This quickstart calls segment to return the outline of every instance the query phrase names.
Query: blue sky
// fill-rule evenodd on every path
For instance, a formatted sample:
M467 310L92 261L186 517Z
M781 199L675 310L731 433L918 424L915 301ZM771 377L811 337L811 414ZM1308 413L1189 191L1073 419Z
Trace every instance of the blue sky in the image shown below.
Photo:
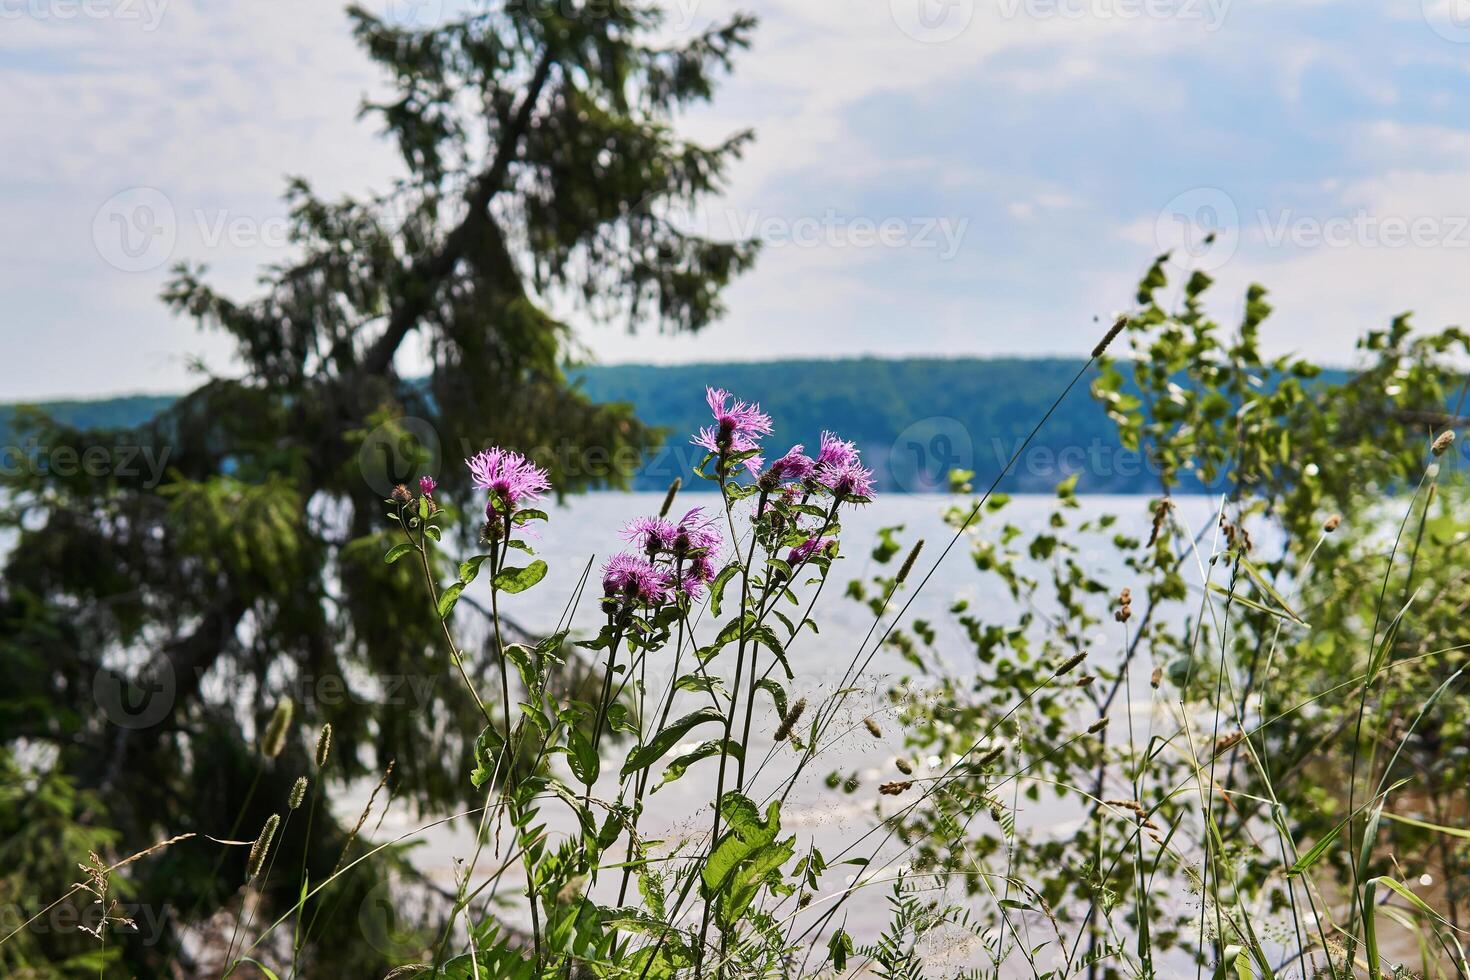
M1266 283L1279 311L1264 335L1273 350L1305 350L1347 364L1355 337L1408 309L1426 329L1470 318L1470 0L750 0L763 24L715 104L681 121L689 134L710 138L754 126L758 143L732 173L727 195L685 219L717 233L756 233L768 241L759 266L728 291L729 318L695 339L588 326L581 340L602 361L676 361L842 354L1076 354L1091 348L1101 320L1126 307L1139 274L1163 247L1217 277L1216 313L1233 319L1246 283ZM188 388L195 362L229 373L229 343L170 315L156 299L172 261L207 262L217 283L245 297L261 265L286 259L279 194L288 174L306 175L326 194L382 187L399 165L356 106L381 83L353 46L337 0L0 0L0 130L8 136L0 244L0 400ZM669 0L674 36L737 9L723 0ZM391 17L426 21L444 13L441 0L366 0ZM1200 245L1202 227L1221 230L1213 248Z

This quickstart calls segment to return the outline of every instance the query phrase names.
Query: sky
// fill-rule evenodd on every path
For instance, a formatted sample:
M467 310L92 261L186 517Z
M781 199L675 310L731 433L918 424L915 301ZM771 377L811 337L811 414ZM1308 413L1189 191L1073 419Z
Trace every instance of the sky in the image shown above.
M712 140L750 126L758 137L721 196L687 218L712 234L755 235L766 243L757 266L727 290L728 317L694 338L586 324L579 338L600 362L666 362L846 355L1078 355L1088 351L1157 253L1173 248L1175 274L1197 267L1217 278L1212 310L1227 321L1238 318L1246 285L1263 282L1277 311L1262 333L1272 352L1306 351L1329 363L1351 364L1355 338L1407 310L1424 329L1470 321L1470 0L747 0L668 0L668 34L678 38L743 9L761 18L753 42L711 104L678 120L685 135ZM198 366L231 373L230 343L169 312L157 298L175 261L208 265L210 282L243 300L263 267L288 260L281 193L289 176L306 176L324 196L383 188L401 168L392 149L357 108L384 83L350 39L344 5L328 0L0 0L0 124L6 159L0 187L0 401L184 390L199 382ZM460 0L362 0L366 6L402 23L432 23Z

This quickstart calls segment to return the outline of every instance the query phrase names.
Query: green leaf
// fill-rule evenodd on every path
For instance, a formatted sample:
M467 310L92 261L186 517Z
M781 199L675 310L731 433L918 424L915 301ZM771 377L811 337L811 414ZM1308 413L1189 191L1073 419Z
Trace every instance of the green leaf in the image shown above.
M472 785L477 789L483 786L491 777L497 763L497 758L504 744L503 737L492 727L487 725L476 738L474 749L476 766L471 775Z
M1226 597L1230 601L1269 615L1305 626L1310 626L1287 610L1274 608L1247 598L1238 591L1233 592L1218 583L1210 582L1209 591Z
M768 626L762 626L750 633L751 638L771 651L777 658L786 674L788 680L794 679L794 674L787 660L784 647L774 631Z
M733 563L726 566L716 575L709 588L711 614L717 617L721 614L721 606L725 588L729 581L740 569L739 564Z
M464 582L456 582L448 587L440 596L438 602L438 613L441 619L447 619L457 602L465 586Z
M471 583L477 576L481 565L491 557L487 555L477 555L463 561L459 567L459 579L467 585Z
M511 567L504 568L494 576L493 582L495 587L501 591L513 594L523 592L541 581L549 570L545 561L538 560L523 568Z
M626 776L658 761L692 729L708 722L724 722L725 718L721 712L711 706L703 708L679 718L653 736L647 743L636 748L628 757L621 771L622 776Z
M600 771L600 759L586 735L578 728L573 727L568 733L568 762L574 776L585 785L590 785L595 782Z
M1308 625L1291 608L1286 601L1259 570L1247 559L1243 557L1240 560L1242 566L1256 586L1275 603L1285 614L1288 618L1301 625Z
M840 927L832 936L829 941L828 948L834 968L839 974L845 970L848 956L852 955L854 951L854 945L851 937Z
M415 550L414 546L410 543L405 542L395 546L386 553L384 560L386 564L393 564L405 555Z
M1384 811L1382 817L1401 823L1420 828L1434 831L1459 838L1470 839L1470 829L1446 826L1432 823L1425 821Z
M1300 875L1320 860L1348 824L1362 812L1375 805L1381 806L1381 801L1408 781L1400 780L1386 790L1381 797L1368 800L1341 821L1318 841L1288 869L1287 874L1291 876Z
M780 800L772 800L762 818L754 803L740 793L725 793L721 801L721 814L729 825L701 871L701 889L707 899L721 897L718 909L719 920L727 927L741 919L764 885L778 881L780 869L795 852L795 837L777 840L780 832Z
M656 792L664 785L682 777L690 766L701 760L723 754L739 760L743 757L743 750L740 744L733 740L718 739L705 742L693 750L674 759L665 769L661 780L650 792Z

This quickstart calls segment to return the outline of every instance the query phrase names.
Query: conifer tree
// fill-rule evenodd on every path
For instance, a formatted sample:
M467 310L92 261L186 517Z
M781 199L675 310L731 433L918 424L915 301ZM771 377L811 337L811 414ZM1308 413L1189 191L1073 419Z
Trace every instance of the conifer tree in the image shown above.
M391 81L391 96L363 107L400 151L408 175L377 196L323 200L304 179L288 185L294 260L265 271L259 296L234 300L209 287L206 269L180 267L163 295L168 307L234 339L240 373L210 379L146 425L128 431L77 431L31 414L28 432L47 446L135 446L168 456L161 485L136 475L39 470L5 477L5 523L16 532L0 591L0 641L8 671L0 702L0 746L9 773L21 745L54 753L44 765L48 819L84 828L82 854L8 873L33 895L68 883L47 878L103 843L125 854L182 831L247 839L284 806L301 774L335 787L377 774L392 760L395 806L434 816L476 798L469 781L476 708L448 675L434 621L410 568L383 564L383 499L395 481L438 477L437 500L469 502L459 459L490 443L534 451L560 490L622 480L597 462L649 446L654 436L624 405L593 404L567 377L577 341L561 309L609 329L700 331L721 313L721 289L754 259L753 243L712 241L689 233L668 216L716 189L750 133L708 147L679 138L673 122L680 109L708 99L754 27L744 15L693 34L664 31L657 7L643 1L520 3L476 3L465 15L426 27L389 23L360 6L349 10L358 42ZM127 869L131 895L169 913L163 935L150 945L122 930L107 943L145 976L190 966L211 915L232 910L247 874L245 851L194 841L165 849ZM303 962L346 976L368 975L382 951L362 942L356 912L384 863L347 877L318 913ZM328 875L348 836L319 807L309 843L293 821L278 838L277 869L306 865L313 883ZM278 703L294 695L299 702L279 753L267 758L257 742ZM379 704L383 678L436 677L426 698ZM75 935L28 935L33 957L55 961L86 947ZM296 874L270 877L266 915L295 901ZM317 730L328 721L334 733L330 761L318 780L312 765ZM0 826L24 820L28 793L0 798ZM301 684L340 678L340 697L301 698ZM427 352L428 377L405 377L403 353ZM483 649L470 670L496 670Z

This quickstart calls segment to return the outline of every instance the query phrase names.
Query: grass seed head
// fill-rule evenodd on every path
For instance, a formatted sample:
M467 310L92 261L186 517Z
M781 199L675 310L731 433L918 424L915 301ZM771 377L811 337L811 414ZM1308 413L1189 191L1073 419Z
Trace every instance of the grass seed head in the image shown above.
M669 486L659 514L661 518L666 517L669 513L682 484L681 478L676 477Z
M330 752L332 730L329 722L322 727L317 740L315 752L315 759L318 769L324 768Z
M298 809L304 798L308 785L308 779L304 776L299 776L293 785L288 802L288 808L292 810Z
M915 545L909 553L899 571L896 579L897 583L903 583L909 575L924 546L924 540L920 539Z
M268 758L276 758L284 749L289 728L294 712L294 702L289 697L281 700L276 706L262 736L261 743L261 751Z
M262 868L281 818L278 814L272 814L266 821L250 851L247 866L248 878L253 879L258 876Z
M795 726L799 721L807 706L806 698L800 698L790 706L786 714L782 719L780 725L774 735L775 741L780 742L790 737Z

